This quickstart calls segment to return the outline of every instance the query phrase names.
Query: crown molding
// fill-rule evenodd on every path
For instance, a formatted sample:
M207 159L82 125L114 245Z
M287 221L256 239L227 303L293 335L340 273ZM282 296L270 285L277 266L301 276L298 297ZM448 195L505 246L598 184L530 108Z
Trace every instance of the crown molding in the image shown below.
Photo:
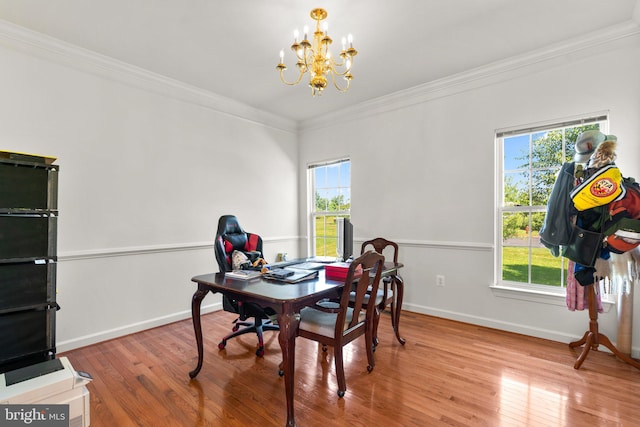
M591 33L586 36L568 40L503 60L492 63L384 96L350 107L334 111L317 118L301 121L299 125L300 133L365 118L375 115L409 107L418 104L472 90L508 80L563 64L579 55L587 55L617 41L630 38L640 34L640 23L632 19L624 23ZM636 15L640 15L640 5L636 9Z
M564 63L576 53L587 53L619 40L629 38L640 34L640 0L638 0L632 19L624 23L591 33L587 36L572 39L507 59L469 70L329 113L317 118L297 122L247 105L234 100L187 84L62 41L0 19L0 41L7 47L82 71L155 93L201 106L229 116L292 133L298 133L326 127L371 116L400 109L511 79Z
M82 71L161 95L198 105L215 111L219 113L287 132L297 133L297 122L247 105L231 99L126 63L28 29L0 19L0 43L6 47Z

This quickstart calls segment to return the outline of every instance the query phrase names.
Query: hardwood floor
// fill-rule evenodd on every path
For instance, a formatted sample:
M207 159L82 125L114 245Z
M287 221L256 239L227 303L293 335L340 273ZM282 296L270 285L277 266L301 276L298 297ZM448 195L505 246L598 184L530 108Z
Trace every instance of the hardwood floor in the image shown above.
M620 361L605 351L592 351L579 371L572 366L581 349L570 349L568 345L408 312L403 312L400 330L408 342L402 347L392 334L388 313L383 313L379 329L380 344L375 354L377 367L368 374L364 344L360 338L345 348L347 391L344 398L338 398L332 352L323 353L317 344L301 338L297 340L295 409L297 426L635 426L640 425L640 371ZM264 358L255 357L256 335L246 335L228 342L226 350L219 351L216 344L229 330L233 315L222 311L203 316L205 355L203 369L195 380L189 380L188 372L195 367L197 358L192 322L187 320L61 354L69 358L75 369L90 372L95 379L89 384L92 427L167 426L283 426L286 420L283 379L277 373L281 357L276 332L266 332L266 353ZM585 311L585 331L588 326L588 317Z

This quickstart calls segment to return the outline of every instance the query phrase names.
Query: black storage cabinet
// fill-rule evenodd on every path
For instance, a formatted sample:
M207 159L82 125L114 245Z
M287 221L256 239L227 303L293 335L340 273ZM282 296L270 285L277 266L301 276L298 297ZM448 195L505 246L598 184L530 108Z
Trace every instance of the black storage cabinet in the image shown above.
M4 152L0 152L0 373L16 369L55 358L55 320L58 307L56 300L57 233L58 206L57 201L59 166L52 164L52 158Z

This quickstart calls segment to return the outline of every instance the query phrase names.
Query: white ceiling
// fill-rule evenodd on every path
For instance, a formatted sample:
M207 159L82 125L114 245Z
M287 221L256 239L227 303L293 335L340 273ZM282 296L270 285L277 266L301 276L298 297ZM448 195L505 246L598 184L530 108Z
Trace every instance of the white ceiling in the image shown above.
M639 0L275 0L0 0L0 18L7 21L118 60L290 119L303 120L478 67L627 22L640 13ZM280 49L286 49L285 62L293 72L295 67L289 47L293 40L293 30L314 24L309 15L310 9L323 6L328 12L329 33L334 39L333 51L337 53L342 36L352 33L358 54L354 61L352 86L348 93L339 93L331 87L320 97L312 98L308 85L287 86L281 83L276 68Z

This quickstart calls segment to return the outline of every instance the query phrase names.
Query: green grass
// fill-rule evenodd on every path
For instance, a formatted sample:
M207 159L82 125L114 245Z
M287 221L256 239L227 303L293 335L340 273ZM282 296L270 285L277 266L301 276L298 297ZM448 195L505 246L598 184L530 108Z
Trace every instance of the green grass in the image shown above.
M532 248L532 258L531 283L555 286L562 286L561 279L562 258L556 258L545 248ZM503 247L503 280L528 283L528 247ZM566 263L564 276L566 278Z
M337 228L336 221L329 218L326 223L326 229L325 227L324 218L316 218L315 225L315 234L318 238L316 240L316 256L322 256L337 257L336 247L337 245Z

